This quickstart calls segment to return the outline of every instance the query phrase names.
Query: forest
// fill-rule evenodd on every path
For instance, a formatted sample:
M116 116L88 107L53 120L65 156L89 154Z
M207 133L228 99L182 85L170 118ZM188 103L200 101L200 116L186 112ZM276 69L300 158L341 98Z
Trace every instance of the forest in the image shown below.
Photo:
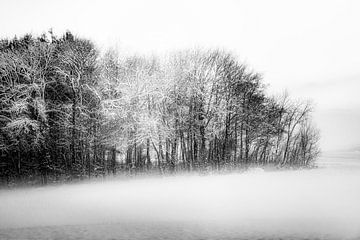
M36 37L30 34L17 38L0 40L0 185L11 185L16 183L43 184L117 175L158 174L174 174L182 172L208 172L229 171L258 166L305 168L313 166L319 153L319 132L311 122L312 105L305 101L294 101L286 94L279 96L271 96L266 93L266 85L261 74L257 73L241 62L231 53L221 50L192 49L174 52L160 57L156 56L122 55L119 51L112 49L100 52L91 40L78 37L70 32L58 36L50 32Z

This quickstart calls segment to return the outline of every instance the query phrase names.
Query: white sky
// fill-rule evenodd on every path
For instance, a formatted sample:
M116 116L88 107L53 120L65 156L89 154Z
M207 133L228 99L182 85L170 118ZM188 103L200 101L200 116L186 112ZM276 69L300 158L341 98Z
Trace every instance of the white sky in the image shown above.
M286 88L293 97L313 100L316 104L315 120L322 133L322 148L326 150L360 145L360 61L360 1L318 1L312 0L300 1L278 0L268 1L252 0L240 1L232 0L207 1L181 0L175 1L157 0L153 1L137 0L132 1L104 0L51 0L0 0L0 37L11 37L29 32L39 34L51 28L57 33L61 33L68 29L80 36L91 38L102 50L112 45L127 53L137 52L142 53L161 53L165 51L190 47L218 47L233 51L244 61L256 70L262 72L271 92L280 92Z

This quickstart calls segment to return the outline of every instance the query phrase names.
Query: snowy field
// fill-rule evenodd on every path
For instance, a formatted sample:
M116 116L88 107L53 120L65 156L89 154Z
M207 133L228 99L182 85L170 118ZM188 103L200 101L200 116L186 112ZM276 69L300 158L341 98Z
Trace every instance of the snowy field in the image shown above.
M86 183L74 185L0 191L0 239L150 239L305 239L360 239L360 153L326 153L319 160L319 168L310 170L267 172L256 170L241 174L210 176L187 176L130 180L116 180L99 183Z

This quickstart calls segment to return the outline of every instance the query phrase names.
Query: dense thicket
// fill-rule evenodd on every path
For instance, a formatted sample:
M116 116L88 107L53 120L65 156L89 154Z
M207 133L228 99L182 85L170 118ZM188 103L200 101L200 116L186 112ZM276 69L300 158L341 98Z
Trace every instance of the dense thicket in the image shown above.
M0 172L3 182L26 181L37 181L41 175L42 182L97 176L120 172L133 173L151 171L160 172L226 170L254 165L295 166L311 166L318 153L318 132L311 124L310 118L311 108L309 104L291 102L286 95L277 98L266 96L261 75L251 71L230 54L222 51L182 51L162 58L134 56L130 57L120 56L116 51L108 50L101 57L91 41L78 38L68 32L60 38L53 35L37 37L27 35L19 39L4 40L0 41Z

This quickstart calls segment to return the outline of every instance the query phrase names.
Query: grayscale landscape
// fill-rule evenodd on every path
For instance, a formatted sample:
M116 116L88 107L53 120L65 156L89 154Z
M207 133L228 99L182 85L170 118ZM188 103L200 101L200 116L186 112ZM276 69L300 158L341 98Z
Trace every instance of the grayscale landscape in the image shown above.
M199 240L242 239L275 239L360 240L360 27L360 3L356 0L170 0L0 0L0 240L90 239L94 240L169 239Z

